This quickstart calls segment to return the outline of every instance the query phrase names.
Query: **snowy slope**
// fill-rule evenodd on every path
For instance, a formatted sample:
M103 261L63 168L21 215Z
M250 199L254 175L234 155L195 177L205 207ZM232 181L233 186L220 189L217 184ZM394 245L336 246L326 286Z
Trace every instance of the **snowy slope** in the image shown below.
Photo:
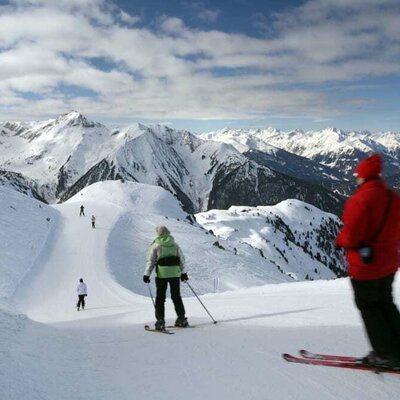
M349 284L346 280L272 285L235 292L203 296L203 301L220 323L213 325L196 299L185 299L185 305L192 323L198 326L194 329L178 332L173 336L145 333L142 325L152 319L150 299L144 304L132 303L128 312L103 315L93 319L76 314L77 320L55 324L56 329L1 314L0 332L2 355L0 362L0 382L4 398L15 400L28 398L34 400L70 399L123 400L132 399L132 395L147 400L171 398L179 400L190 398L195 400L244 399L290 400L305 399L361 399L372 400L379 398L396 399L400 388L398 376L381 376L371 373L289 364L280 358L282 352L295 352L300 348L344 354L364 354L368 349L359 318L353 304ZM167 301L167 315L170 322L173 317L172 304ZM400 301L400 288L397 284L396 295ZM89 308L84 312L88 314L94 311Z
M275 206L265 207L232 207L228 210L212 210L196 215L197 220L205 229L210 229L220 238L229 239L238 243L246 243L259 250L263 257L271 264L279 268L283 273L296 280L311 279L327 279L345 275L343 253L334 248L334 240L338 233L341 221L335 215L324 213L309 204L294 200L287 200Z
M127 304L132 300L132 292L144 295L148 295L147 288L141 283L147 249L155 236L155 227L160 224L166 224L173 233L186 256L191 277L196 280L199 293L213 292L215 279L219 282L218 290L224 290L242 288L273 282L281 282L291 280L286 275L281 273L277 267L263 259L258 251L245 244L234 245L228 241L225 250L215 246L216 238L200 227L192 224L172 195L161 188L129 182L110 181L97 183L86 188L63 205L53 206L60 214L60 221L52 235L56 240L52 248L48 250L46 259L25 277L15 293L15 307L34 319L45 321L75 318L74 300L77 281L82 277L89 282L96 282L96 290L90 289L90 299L100 307L120 308L120 312L124 312ZM96 215L96 229L90 228L90 215ZM105 292L100 289L111 279L111 275L115 277L115 285L108 284ZM79 208L82 203L85 207L86 217L79 217ZM42 298L53 298L50 304L44 303ZM97 247L105 250L96 251ZM63 254L62 261L59 254Z
M0 269L1 273L0 278L0 306L6 304L16 289L19 283L29 270L34 266L35 262L43 262L46 258L47 251L46 247L51 245L53 232L58 223L59 214L56 210L36 200L32 199L13 190L0 186L0 208L1 212L0 223L0 240L1 246Z
M295 352L298 348L347 354L364 354L368 348L358 315L353 304L349 282L344 280L273 284L201 296L202 300L219 323L214 326L195 297L184 298L188 317L197 328L177 331L172 337L143 331L143 324L154 320L151 300L126 288L130 284L118 271L115 262L124 262L130 270L133 264L144 263L138 256L115 260L120 251L118 244L123 243L137 253L152 236L152 225L162 220L173 224L180 242L187 236L184 246L189 257L195 255L199 262L217 254L218 249L207 252L209 237L198 227L183 220L185 215L171 196L158 189L130 183L109 182L90 186L64 206L43 206L45 210L55 209L58 216L49 241L43 235L40 241L47 256L25 260L25 271L29 271L21 285L12 277L18 287L11 301L18 310L47 323L42 324L0 309L0 383L3 398L9 400L88 400L131 400L132 396L142 399L238 399L278 399L287 400L356 399L371 400L382 397L394 400L400 391L400 381L397 376L379 376L370 373L295 365L284 362L280 356L283 351ZM10 250L36 256L15 240L38 210L28 205L38 203L16 192L4 196L6 204L12 200L17 206L23 198L19 212L25 219L17 219L7 229L8 244L0 241L0 253ZM85 277L89 290L86 311L77 313L74 309L75 286L80 276ZM203 261L201 272L190 266L190 282L196 290L201 283L200 272L210 277L208 264ZM232 258L224 255L215 261L220 264L218 268L229 270ZM166 305L168 323L175 316L169 299ZM97 215L97 228L92 231L88 215ZM141 273L135 273L133 289L138 291ZM86 217L79 217L79 205L86 205ZM148 231L134 230L128 216L139 229L149 225ZM400 287L397 282L395 294L400 299ZM0 281L4 280L3 267L0 271ZM281 206L281 213L289 211Z

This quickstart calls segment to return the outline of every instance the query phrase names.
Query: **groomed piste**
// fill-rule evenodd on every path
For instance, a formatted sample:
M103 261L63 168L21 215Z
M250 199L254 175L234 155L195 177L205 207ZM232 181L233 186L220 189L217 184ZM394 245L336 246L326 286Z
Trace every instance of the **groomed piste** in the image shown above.
M369 349L347 279L295 282L277 270L261 269L259 252L244 245L235 254L226 242L226 252L213 245L216 239L198 224L189 221L174 197L163 189L147 185L114 181L98 183L84 189L64 204L48 206L6 188L0 188L1 227L0 234L0 376L1 398L9 400L43 400L222 399L305 399L310 400L333 399L357 400L396 399L400 391L399 376L380 376L364 371L354 371L286 363L280 356L285 352L295 354L301 347L320 353L362 355ZM190 282L219 324L215 325L184 283L182 288L189 321L197 328L176 330L175 335L159 335L146 332L142 327L154 321L152 304L142 277L147 247L154 238L154 228L161 223L168 226L185 253ZM87 307L84 311L76 312L76 287L81 276L88 285ZM168 324L176 318L169 298L166 305ZM89 218L96 215L96 228L92 229ZM81 203L85 206L85 216L78 216ZM400 287L396 284L397 300Z

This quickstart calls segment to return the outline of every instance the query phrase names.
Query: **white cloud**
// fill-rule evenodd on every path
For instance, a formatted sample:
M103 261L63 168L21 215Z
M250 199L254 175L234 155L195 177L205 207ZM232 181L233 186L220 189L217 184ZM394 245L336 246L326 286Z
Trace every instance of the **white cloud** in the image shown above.
M198 14L198 18L203 21L208 22L215 22L218 18L220 14L220 11L218 10L214 10L207 9L200 11Z
M258 115L304 115L322 118L335 116L341 111L323 91L298 89L298 84L323 84L327 82L345 82L366 77L379 77L399 73L400 64L399 25L400 11L393 0L383 0L385 8L373 0L312 0L299 7L276 16L274 39L255 38L242 34L230 34L216 30L190 29L183 20L173 17L162 17L155 31L137 26L138 18L130 15L104 0L15 0L12 6L3 8L0 18L0 92L3 98L0 104L0 118L4 118L2 108L8 113L14 105L14 114L42 114L46 108L52 114L74 108L91 115L160 118L253 118ZM79 93L75 96L61 94L59 85L68 85L92 91L98 95L96 101ZM23 98L20 92L31 92L44 95L43 101L30 101ZM218 17L218 12L202 8L201 12L206 12L210 21ZM230 72L231 76L218 72L225 69ZM285 89L278 89L278 84L286 84Z
M140 18L136 16L133 16L127 13L122 10L119 10L119 18L120 18L122 22L133 25L140 21Z
M180 34L185 32L187 28L186 27L184 23L181 19L175 17L171 17L163 16L160 20L160 29L166 33L175 34Z
M201 21L207 23L212 23L216 22L220 15L221 11L217 9L211 9L206 7L202 1L195 1L184 1L182 5L193 14L193 18Z

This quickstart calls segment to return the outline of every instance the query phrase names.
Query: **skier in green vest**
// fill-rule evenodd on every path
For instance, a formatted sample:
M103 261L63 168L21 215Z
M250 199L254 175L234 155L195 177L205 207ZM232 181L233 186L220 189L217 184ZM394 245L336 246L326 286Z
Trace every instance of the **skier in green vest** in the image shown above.
M170 286L171 296L177 316L174 326L181 327L186 327L189 325L185 314L185 310L180 292L180 281L185 282L189 279L185 269L185 264L184 257L180 249L167 227L159 225L156 229L157 236L151 245L148 251L146 266L144 273L143 280L146 283L150 283L150 276L154 268L156 268L156 283L157 291L155 303L155 314L156 318L155 329L160 330L165 330L165 302L168 283Z

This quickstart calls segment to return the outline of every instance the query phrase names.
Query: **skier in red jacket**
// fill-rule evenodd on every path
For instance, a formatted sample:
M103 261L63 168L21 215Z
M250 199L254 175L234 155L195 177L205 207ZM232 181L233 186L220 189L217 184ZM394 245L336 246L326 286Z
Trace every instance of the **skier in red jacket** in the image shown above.
M400 263L400 196L389 188L381 178L382 166L382 160L379 154L375 154L359 163L354 174L357 180L358 188L346 202L342 219L343 227L336 240L337 245L347 250L348 271L354 292L356 306L360 310L371 345L373 350L362 359L367 365L395 367L400 366L400 314L393 301L392 288L394 277Z

